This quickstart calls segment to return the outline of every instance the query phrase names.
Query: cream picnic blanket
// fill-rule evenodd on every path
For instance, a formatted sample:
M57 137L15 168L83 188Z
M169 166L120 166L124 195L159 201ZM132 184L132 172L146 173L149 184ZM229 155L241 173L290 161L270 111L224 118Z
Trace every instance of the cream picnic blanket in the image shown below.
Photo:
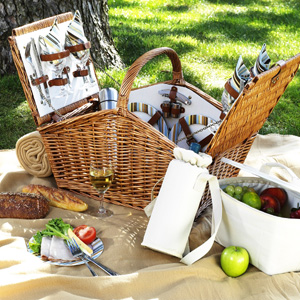
M109 300L113 299L140 300L158 299L163 300L182 300L186 299L209 300L256 300L263 299L274 300L285 299L294 300L299 299L300 284L300 272L293 272L271 276L265 274L251 265L245 274L237 278L228 278L220 267L220 257L223 247L216 243L205 257L189 266L180 263L178 258L163 254L141 246L148 220L143 211L134 210L126 207L105 203L105 205L114 211L114 216L103 220L90 216L88 211L84 213L79 213L52 207L44 220L0 219L0 300L68 299L81 299L85 300L98 299ZM27 251L26 245L30 239L38 230L42 230L50 219L60 217L74 226L85 224L96 228L97 236L101 238L104 244L104 252L96 259L122 275L115 277L107 276L92 264L91 266L98 273L99 277L92 277L85 265L75 266L57 266L45 263ZM251 149L247 158L246 163L255 167L264 162L276 161L287 164L299 177L300 171L300 137L273 135L258 136ZM3 173L0 177L0 191L19 191L23 185L30 183L44 184L54 186L55 182L52 176L45 178L34 177L19 169L19 172ZM190 238L190 244L191 250L196 248L208 239L211 234L211 210L209 206L193 226ZM12 157L13 151L0 152L0 173L3 165L7 163L7 157ZM90 198L85 198L90 207L98 203Z
M51 168L40 133L38 131L34 131L25 135L18 140L16 144L16 154L19 161L22 167L30 174L37 177L47 177L53 174Z

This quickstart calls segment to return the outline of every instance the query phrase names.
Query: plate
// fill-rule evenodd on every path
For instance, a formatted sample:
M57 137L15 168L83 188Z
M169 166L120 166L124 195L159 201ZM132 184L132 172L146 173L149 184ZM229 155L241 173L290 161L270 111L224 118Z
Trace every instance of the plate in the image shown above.
M133 113L147 123L151 118L158 110L154 107L148 104L137 102L133 102L128 104L128 110ZM158 121L152 126L168 137L169 133L169 131L166 123L163 117L161 116L158 120Z
M215 134L218 125L216 125L206 129L203 128L210 124L216 122L216 120L215 120L203 115L190 115L188 116L184 116L185 120L189 126L191 132L193 133L199 130L203 129L204 130L192 136L198 141L196 142L198 142L202 140L211 134ZM187 143L185 138L185 134L182 129L181 125L178 121L171 129L169 136L170 141L171 140L180 147L182 148L189 149L189 145ZM203 149L204 150L206 149L206 145ZM177 141L181 139L184 139L180 141Z
M101 255L104 249L104 246L102 241L100 238L96 237L96 238L91 244L93 251L92 258L95 259ZM84 262L80 260L71 261L65 262L60 262L44 261L43 259L43 262L48 263L53 265L64 266L74 266L84 264ZM30 248L28 242L27 246L28 252L31 253L36 256L42 260L40 255L36 255ZM29 242L33 241L34 238L32 237L29 241Z

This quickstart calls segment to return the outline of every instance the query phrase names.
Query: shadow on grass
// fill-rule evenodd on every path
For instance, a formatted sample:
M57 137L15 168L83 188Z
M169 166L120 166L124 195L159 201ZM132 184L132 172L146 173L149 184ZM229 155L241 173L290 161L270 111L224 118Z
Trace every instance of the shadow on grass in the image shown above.
M234 47L236 43L241 43L257 45L257 51L250 57L244 56L246 62L255 59L260 50L263 43L274 44L276 29L280 26L284 27L284 32L293 34L300 24L300 15L294 11L287 13L278 14L268 11L259 11L255 9L249 9L240 13L228 12L217 12L209 19L203 21L195 22L191 25L186 26L182 26L178 23L165 26L165 20L157 16L156 19L157 26L150 26L146 29L141 28L142 26L135 28L125 25L129 21L123 15L115 17L116 23L122 23L122 26L112 26L113 32L117 33L115 39L117 45L123 45L118 49L126 65L131 64L137 58L144 53L154 48L166 46L173 48L180 56L184 54L195 50L195 46L177 39L178 36L182 37L187 36L191 37L200 43L204 42L209 45L217 43L232 44L234 53ZM232 57L222 54L210 57L214 60L223 64L228 67L233 67L236 63L238 57ZM223 3L241 4L245 1L217 1L218 4ZM140 17L139 22L146 24L152 22L146 17ZM161 9L172 8L168 4ZM249 1L245 4L251 4L255 1ZM162 35L164 44L160 44ZM268 49L270 50L276 52L276 49ZM166 41L171 42L166 45ZM156 28L163 28L159 30Z
M21 84L17 75L11 75L0 78L0 88L1 92L0 97L1 108L0 113L0 137L1 135L0 144L0 149L9 149L13 148L18 139L25 134L31 131L36 130L36 126L31 115Z

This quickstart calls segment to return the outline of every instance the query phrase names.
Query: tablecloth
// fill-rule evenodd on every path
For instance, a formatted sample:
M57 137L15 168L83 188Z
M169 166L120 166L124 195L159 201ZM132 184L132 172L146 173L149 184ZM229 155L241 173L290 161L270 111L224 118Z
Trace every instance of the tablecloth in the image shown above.
M78 213L52 207L46 218L37 220L0 219L0 300L28 299L36 299L167 299L203 299L207 300L228 299L300 299L300 273L294 272L270 276L250 265L246 273L238 278L226 277L220 266L220 257L223 247L216 243L205 257L190 266L182 265L177 258L142 247L141 244L148 220L143 211L136 210L106 203L105 205L114 211L114 216L106 219L94 218L87 213ZM28 240L52 218L58 217L74 226L87 224L96 228L97 236L102 239L105 251L96 259L122 275L114 277L108 276L92 264L93 269L98 273L99 277L92 277L85 265L75 266L57 266L44 262L27 251ZM257 167L265 162L274 161L286 164L300 177L300 137L272 135L263 136L259 135L252 146L245 163ZM20 168L14 150L0 151L0 191L20 191L23 185L33 183L55 186L54 177L42 178L33 177ZM204 242L210 236L211 220L211 210L209 207L194 224L190 237L190 245L192 249ZM95 200L81 197L91 206L97 205ZM283 173L279 172L279 176L284 177Z

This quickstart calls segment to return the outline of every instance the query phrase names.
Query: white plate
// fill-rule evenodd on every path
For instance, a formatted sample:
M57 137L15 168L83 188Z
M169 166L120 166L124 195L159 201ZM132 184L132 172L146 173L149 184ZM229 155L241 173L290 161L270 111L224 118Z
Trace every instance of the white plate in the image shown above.
M191 115L187 116L184 116L185 120L189 126L191 133L193 133L199 130L204 128L208 125L212 123L217 122L216 121L208 117L201 115ZM189 145L187 143L186 137L179 122L179 120L171 129L169 136L169 139L173 141L175 143L180 147L182 148L189 149ZM215 133L218 125L213 126L193 135L197 142L201 141L209 135ZM206 149L206 145L203 149L204 150ZM180 141L177 140L183 139L181 138L185 138Z
M91 244L93 251L92 258L95 259L101 255L104 249L104 246L102 241L100 238L96 237L96 238ZM43 260L46 264L47 263L60 266L74 266L83 264L84 262L80 260L71 261L67 262L61 262L45 261ZM28 251L42 260L41 257L40 255L36 255L30 248L28 242L27 247ZM29 241L30 242L32 242L34 240L33 236Z
M133 113L147 123L151 118L158 110L154 107L148 104L137 102L133 102L128 104L128 110ZM163 117L160 117L157 122L153 127L155 128L168 137L169 133L169 131L166 123Z

